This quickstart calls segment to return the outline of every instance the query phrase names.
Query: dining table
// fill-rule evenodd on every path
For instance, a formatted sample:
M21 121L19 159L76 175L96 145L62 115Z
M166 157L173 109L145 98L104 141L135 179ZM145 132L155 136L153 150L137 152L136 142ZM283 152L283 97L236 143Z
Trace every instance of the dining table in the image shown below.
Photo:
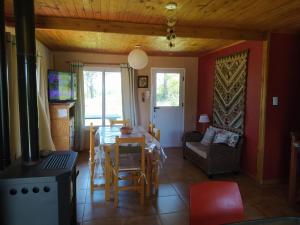
M105 198L107 201L110 200L111 183L112 178L111 167L112 157L114 146L116 142L116 137L124 138L129 137L138 137L145 136L145 143L146 177L146 195L149 196L153 193L153 183L151 179L152 178L151 174L153 170L154 165L158 166L157 173L159 173L159 169L163 164L167 158L163 148L158 140L153 137L146 129L140 126L136 126L132 127L132 132L128 134L122 134L120 130L121 126L102 126L97 129L95 135L95 139L96 145L98 145L102 156L101 156L104 173L105 183Z

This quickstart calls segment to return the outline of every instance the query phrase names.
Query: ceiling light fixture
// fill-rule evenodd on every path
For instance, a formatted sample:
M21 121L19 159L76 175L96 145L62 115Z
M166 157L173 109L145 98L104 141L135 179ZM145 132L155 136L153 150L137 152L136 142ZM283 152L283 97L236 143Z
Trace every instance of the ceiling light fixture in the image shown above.
M168 10L173 10L177 9L177 3L173 2L170 2L166 4L165 8Z
M134 49L130 52L128 56L128 60L129 66L133 68L134 69L138 69L136 70L142 69L147 66L148 62L148 56L145 51L142 50L140 45L136 45Z

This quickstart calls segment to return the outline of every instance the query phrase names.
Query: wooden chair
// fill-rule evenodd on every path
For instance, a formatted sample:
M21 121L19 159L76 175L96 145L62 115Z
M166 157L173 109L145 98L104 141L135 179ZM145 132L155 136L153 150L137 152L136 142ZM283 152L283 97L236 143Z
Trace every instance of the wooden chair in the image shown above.
M149 123L148 128L148 134L149 132L152 136L153 134L153 130L155 126L153 123Z
M113 174L114 196L114 206L118 208L118 197L119 191L124 190L134 190L140 192L140 203L144 205L144 187L146 178L145 171L145 137L134 137L122 138L116 137L116 141L114 155L114 161L112 167ZM134 159L133 155L137 154L127 153L125 154L120 151L120 145L125 144L134 144L138 144L140 157ZM131 185L119 186L119 181L124 179L133 181ZM121 175L125 173L127 176L122 178Z
M147 164L150 162L152 163L152 155L147 155L146 158L147 165L145 166L147 166L146 171L147 181L146 192L146 196L148 197L150 196L150 192L152 179L152 172L153 168L151 163L151 165ZM154 124L150 122L149 121L148 128L148 132L152 137L153 135L153 130L155 126L155 124Z
M158 140L156 141L160 141L160 129L156 128L153 128L152 136L153 136Z
M160 156L158 152L154 152L153 156L152 165L151 177L152 183L154 190L155 194L159 193L158 192L159 184L159 168ZM156 140L160 142L160 129L156 128L153 128L153 136Z
M89 161L90 181L90 187L91 193L93 192L95 188L105 188L105 199L108 200L110 199L110 188L111 178L110 173L111 175L110 162L110 147L108 146L104 146L103 148L105 155L104 170L102 176L104 175L105 179L105 183L103 184L95 184L95 178L96 178L100 177L98 173L95 172L99 172L99 166L101 166L101 156L99 151L98 153L95 147L95 130L93 127L93 123L90 124L89 133L90 144L89 151ZM100 149L97 150L100 151Z
M116 125L129 126L130 125L130 121L127 119L123 120L110 120L110 125L111 127Z
M90 145L89 150L89 161L90 179L90 188L92 192L94 189L94 185L95 171L96 163L97 163L95 159L95 153L96 155L95 148L95 131L93 127L93 123L90 123L89 134Z

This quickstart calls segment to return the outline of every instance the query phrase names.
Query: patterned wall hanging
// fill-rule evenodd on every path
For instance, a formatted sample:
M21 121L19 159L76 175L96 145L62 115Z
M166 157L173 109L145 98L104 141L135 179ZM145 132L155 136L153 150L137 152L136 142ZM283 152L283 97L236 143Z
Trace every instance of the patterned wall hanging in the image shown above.
M235 54L217 59L215 69L214 93L213 108L213 125L234 131L243 134L244 130L245 101L246 90L247 68L248 50L241 52Z

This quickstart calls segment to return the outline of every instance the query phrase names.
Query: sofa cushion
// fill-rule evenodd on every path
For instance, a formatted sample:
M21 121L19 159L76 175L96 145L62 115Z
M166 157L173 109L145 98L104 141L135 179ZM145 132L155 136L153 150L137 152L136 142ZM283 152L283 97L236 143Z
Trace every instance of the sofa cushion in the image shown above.
M226 144L231 147L235 148L240 138L240 135L237 133L233 132L223 129L211 126L209 128L213 129L215 132L215 136L213 142L214 143L222 143ZM221 135L217 135L220 133L222 133L224 132L226 133L228 137L226 142L223 141L225 140L221 140L222 138L224 139L226 138L224 134L224 137L223 134ZM218 140L219 138L218 142L215 142L217 138ZM220 141L222 142L219 142Z
M211 127L207 128L203 138L202 137L201 144L206 145L207 145L211 144L212 140L213 140L215 135L215 131L214 131Z
M235 148L240 138L240 135L236 133L232 132L231 131L228 139L228 146Z
M220 130L220 131L216 133L213 143L220 144L228 144L228 140L229 136L227 132L228 131L222 130Z
M194 152L203 158L207 159L208 152L209 148L209 146L201 144L200 142L186 142L186 147L187 147Z
M209 128L213 129L215 132L216 133L221 131L223 129L212 126L209 126Z

